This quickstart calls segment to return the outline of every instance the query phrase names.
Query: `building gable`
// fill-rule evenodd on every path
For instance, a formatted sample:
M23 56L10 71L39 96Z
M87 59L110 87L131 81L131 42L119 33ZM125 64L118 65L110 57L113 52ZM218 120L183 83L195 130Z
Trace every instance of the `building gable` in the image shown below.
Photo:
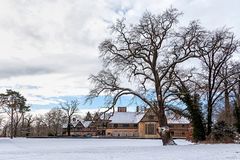
M145 113L145 114L141 120L140 122L158 122L158 120L156 114L150 109L148 109Z
M78 128L84 128L84 126L81 121L77 121L79 122L73 127Z

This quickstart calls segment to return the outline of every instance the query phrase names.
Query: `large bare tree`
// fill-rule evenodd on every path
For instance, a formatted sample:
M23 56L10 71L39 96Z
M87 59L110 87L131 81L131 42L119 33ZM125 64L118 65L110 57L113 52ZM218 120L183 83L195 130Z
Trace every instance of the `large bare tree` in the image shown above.
M240 74L239 74L235 76L235 80L237 81L236 85L232 88L234 100L233 99L234 104L233 102L234 108L234 115L233 113L235 120L235 124L234 124L236 127L239 134L240 132ZM235 67L235 69L240 71L240 61L237 67Z
M60 104L61 108L63 111L66 117L67 121L67 130L68 136L70 136L71 128L71 123L72 117L78 110L78 108L79 104L80 104L78 100L70 100L72 101L68 101Z
M227 93L230 88L236 83L228 83L227 79L231 78L231 77L236 75L238 73L232 71L227 73L225 71L227 65L236 51L239 46L239 41L235 37L233 33L226 29L222 29L210 32L209 32L205 38L204 42L201 47L199 54L201 55L202 69L201 77L204 91L206 93L207 109L207 135L211 134L211 130L213 121L213 109L215 105L224 92ZM221 75L221 72L226 73Z
M205 32L196 21L191 22L188 27L177 27L178 19L181 14L177 9L171 8L158 15L154 15L148 12L146 12L140 20L138 24L133 25L129 25L123 20L119 20L112 28L112 38L106 40L101 43L99 47L101 53L100 57L103 62L104 70L100 71L97 75L91 75L90 78L94 85L90 92L88 99L93 99L101 94L106 95L109 109L113 109L120 97L126 95L131 95L140 99L143 103L151 108L158 118L159 124L161 128L159 132L162 139L163 145L174 144L169 132L165 110L168 100L171 96L170 91L173 82L172 77L173 72L176 66L181 64L189 59L193 57L198 57L197 52L204 36Z

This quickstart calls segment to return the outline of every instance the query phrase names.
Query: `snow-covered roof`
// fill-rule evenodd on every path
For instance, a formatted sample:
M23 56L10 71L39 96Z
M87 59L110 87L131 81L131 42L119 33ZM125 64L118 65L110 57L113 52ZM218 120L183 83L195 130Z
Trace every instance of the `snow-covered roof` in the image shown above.
M89 127L89 126L92 122L92 121L78 120L74 120L76 121L72 121L71 124L72 124L74 128L75 127L79 124L77 123L82 123L82 124L85 128ZM67 124L63 124L63 128L67 128L68 124L66 123Z
M73 121L70 123L74 126L72 127L76 127L79 122L79 120L74 120L76 121Z
M135 124L139 123L141 119L142 119L145 114L146 113L138 112L115 112L112 117L110 117L111 122L109 123L130 123Z
M167 118L168 124L189 124L190 122L187 118L183 117L169 117Z
M130 123L135 124L139 123L144 116L146 112L145 113L143 112L115 112L109 120L112 121L109 123ZM167 118L168 116L167 120L169 124L189 124L190 122L187 118L178 116L168 115Z
M74 120L76 121L72 121L71 124L74 126L72 127L76 127L79 122L79 120ZM68 126L68 124L66 122L64 125L63 123L63 128L67 128Z
M105 119L103 113L100 117L102 120L107 119L109 118L110 122L110 123L114 124L118 123L123 124L135 124L139 123L144 116L147 112L116 112L112 113L105 113ZM167 118L168 124L189 124L190 122L187 118L179 116L174 116L173 114L171 115L167 115ZM74 128L78 123L82 123L82 124L85 128L89 127L92 122L93 121L78 120L76 120L71 122ZM65 124L64 123L63 128L67 128L67 124ZM110 119L109 117L110 115Z
M81 122L85 128L89 127L89 125L93 122L91 121L83 121L85 120L81 121Z
M68 125L66 123L62 125L62 128L66 129Z

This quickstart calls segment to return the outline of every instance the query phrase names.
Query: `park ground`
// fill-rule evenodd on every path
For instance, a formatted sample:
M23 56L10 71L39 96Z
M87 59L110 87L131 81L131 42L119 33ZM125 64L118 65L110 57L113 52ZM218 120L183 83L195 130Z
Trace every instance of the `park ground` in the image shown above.
M0 160L73 160L143 160L240 160L240 144L193 144L184 140L176 140L177 146L162 146L161 140L131 139L41 139L15 138L17 139L0 138Z

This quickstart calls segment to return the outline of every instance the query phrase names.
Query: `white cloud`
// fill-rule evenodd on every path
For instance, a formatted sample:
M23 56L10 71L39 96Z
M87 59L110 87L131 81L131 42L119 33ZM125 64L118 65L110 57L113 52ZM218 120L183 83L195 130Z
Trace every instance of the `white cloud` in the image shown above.
M147 10L155 13L159 13L163 10L171 6L176 7L185 13L181 19L181 24L187 24L190 20L199 19L204 26L211 29L218 27L227 26L231 27L236 34L240 37L240 13L238 8L240 4L239 0L232 0L228 1L222 0L213 0L211 1L203 0L121 0L117 1L113 0L93 0L89 1L69 0L43 0L39 1L33 0L0 0L0 62L1 66L0 71L0 91L4 92L5 88L12 88L19 91L28 98L31 104L40 104L57 103L57 101L48 97L53 97L71 95L84 95L88 93L89 83L87 79L90 73L95 73L101 68L101 64L98 59L98 44L105 38L110 36L108 28L117 18L126 17L128 22L133 23L137 22L139 17Z

